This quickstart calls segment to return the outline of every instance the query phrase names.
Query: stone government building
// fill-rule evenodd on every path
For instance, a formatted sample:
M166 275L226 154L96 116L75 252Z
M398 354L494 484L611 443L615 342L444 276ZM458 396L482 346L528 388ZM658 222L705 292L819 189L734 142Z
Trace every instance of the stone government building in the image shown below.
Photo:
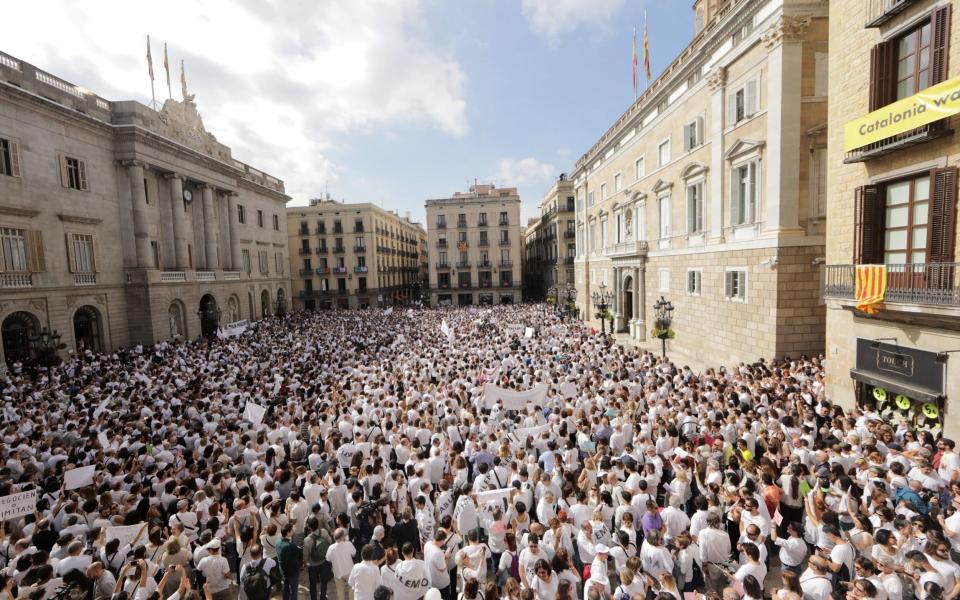
M826 204L828 3L820 0L699 0L693 4L694 39L576 164L570 176L574 184L577 233L576 280L577 304L591 321L597 311L591 296L602 284L613 294L614 329L649 343L654 322L653 303L662 296L675 305L671 351L698 365L730 365L760 357L823 353L825 309L820 293L827 217Z
M43 329L58 332L68 351L84 347L103 350L213 332L219 324L257 318L285 309L290 294L284 190L283 182L233 158L230 149L205 130L192 95L183 90L183 101L167 100L159 112L136 101L112 102L13 57L0 52L0 326L3 354L0 364L30 356Z

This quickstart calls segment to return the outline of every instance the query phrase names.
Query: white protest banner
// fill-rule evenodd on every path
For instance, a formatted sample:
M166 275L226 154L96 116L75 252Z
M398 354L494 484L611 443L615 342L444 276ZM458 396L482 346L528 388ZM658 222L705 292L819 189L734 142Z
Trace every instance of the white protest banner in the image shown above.
M91 465L65 471L64 476L64 490L70 490L80 488L93 483L94 474L96 470L96 465Z
M0 498L0 522L26 515L32 514L36 511L37 489L10 495Z
M251 422L255 427L259 427L262 423L265 415L266 409L258 404L248 401L245 406L243 414L243 418Z
M147 523L135 524L137 525L107 527L105 531L105 542L115 539L120 540L120 548L130 545L137 536L141 529L147 526Z
M384 311L384 316L388 316L392 314L393 312L393 307L391 307Z
M413 310L414 309L408 309L406 312L406 316L409 318L414 318L415 314Z
M99 403L93 414L93 417L96 418L106 410L109 403L111 399L108 398Z
M454 337L454 332L452 328L448 324L446 320L444 319L441 324L440 331L448 338L448 342L452 344Z
M221 327L217 334L220 339L225 339L238 336L246 331L248 324L248 320L242 320L227 324Z
M510 495L514 488L503 488L499 489L490 490L476 493L476 498L478 505L482 506L489 503L496 502L502 499L509 499Z
M524 333L524 337L527 338L532 338L534 334L534 328L530 327L526 327Z
M484 399L486 408L492 408L498 400L502 401L505 410L523 410L529 405L543 404L549 388L546 384L540 384L529 390L521 392L514 391L501 388L491 383L486 383L484 386Z
M549 431L549 424L546 424L538 426L525 428L518 428L513 431L513 435L518 442L525 442L528 437L538 438L543 433Z
M97 438L100 444L101 448L105 450L109 448L110 444L109 439L105 432L100 431L98 434Z
M520 336L524 334L526 327L522 324L508 324L506 327L506 332L508 336Z
M573 398L576 394L577 390L577 385L573 382L564 382L560 387L560 392L565 399Z

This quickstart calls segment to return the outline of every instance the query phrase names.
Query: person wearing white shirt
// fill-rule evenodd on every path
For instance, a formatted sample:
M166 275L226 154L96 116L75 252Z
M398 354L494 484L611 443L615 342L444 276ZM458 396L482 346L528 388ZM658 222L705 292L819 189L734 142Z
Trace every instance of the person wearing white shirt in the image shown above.
M701 562L708 591L721 592L726 585L726 577L720 566L729 559L731 551L730 536L719 528L720 522L718 516L711 513L708 518L706 527L700 531L698 538Z
M347 538L347 531L339 527L334 534L334 543L327 549L326 560L330 562L333 573L333 579L338 598L347 598L348 579L353 567L353 557L357 554L354 546Z
M809 567L800 575L800 586L803 592L803 598L806 600L828 600L832 597L833 587L832 582L827 573L829 569L822 558L818 556L812 556L809 561Z
M776 528L771 528L771 538L774 544L780 548L779 553L779 557L782 568L795 572L799 575L802 571L801 568L803 560L806 558L808 551L806 543L802 536L801 526L795 522L789 522L787 526L788 537L784 538L778 537Z
M230 580L229 581L230 568L226 558L220 554L221 546L219 539L215 538L205 546L209 554L197 563L197 569L202 572L213 596L217 600L225 599L229 596Z
M361 562L353 566L348 578L348 584L353 594L353 600L374 600L374 592L381 582L380 569L373 563L374 551L374 547L368 544L361 549Z
M690 527L691 521L689 517L680 508L682 501L679 495L670 495L669 502L669 506L661 511L661 517L666 525L665 541L669 542L685 531Z
M437 588L441 590L446 590L450 584L450 573L447 567L448 558L443 544L446 540L447 536L446 532L438 529L434 535L432 540L424 547L424 561L427 567L428 579L430 586Z

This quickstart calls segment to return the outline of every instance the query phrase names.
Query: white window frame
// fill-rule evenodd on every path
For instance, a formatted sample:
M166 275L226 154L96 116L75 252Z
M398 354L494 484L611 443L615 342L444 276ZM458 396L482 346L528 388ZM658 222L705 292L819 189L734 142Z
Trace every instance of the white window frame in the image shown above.
M670 163L672 150L671 145L671 139L669 137L657 144L657 150L658 168L663 167ZM666 147L666 160L664 160L663 153L663 148Z
M685 200L687 232L690 235L699 234L704 232L705 220L705 216L704 212L705 206L704 191L706 187L704 179L700 178L686 183L685 192ZM691 188L698 190L697 195L697 202L698 208L697 215L699 218L695 224L691 214L691 203L690 194Z
M663 240L669 239L672 234L672 207L671 205L672 199L670 194L665 194L657 197L658 239ZM667 221L664 223L664 211L663 206L665 202Z
M589 191L591 192L588 192L587 197L588 206L593 206L594 204L595 194L593 191Z
M27 230L15 227L0 227L0 272L28 272L30 266L28 252Z
M619 172L614 175L614 193L619 193L622 189L622 174L623 173Z
M761 168L762 164L759 156L755 154L748 157L743 158L731 164L730 169L730 204L729 208L730 218L730 225L734 227L751 226L759 222L759 215L762 204ZM735 203L739 207L740 202L738 181L742 181L734 175L742 168L746 167L749 175L751 164L754 168L753 178L750 182L753 189L752 203L745 199L743 203L744 212L749 213L748 215L740 215L738 210L734 210Z
M748 120L760 112L761 98L761 76L758 72L756 75L746 80L739 86L732 88L727 97L727 125L731 127ZM743 94L743 115L738 117L737 102L737 95Z
M705 121L704 116L700 115L684 125L683 134L683 143L684 151L688 152L703 145Z
M634 160L635 182L646 176L645 169L645 156L641 155L641 156Z
M70 251L72 255L72 272L77 273L95 273L97 270L97 263L94 237L92 234L74 233L70 233Z
M606 217L602 217L600 220L600 241L599 246L601 251L605 251L607 244L607 239L608 221Z
M658 269L658 292L670 292L670 270L665 268Z
M699 268L692 268L687 270L685 282L685 286L687 295L690 296L698 297L702 296L702 281L703 271Z
M724 274L724 296L727 301L747 304L749 296L749 275L747 267L726 267ZM741 279L736 274L742 275L742 280L738 282L738 288L735 294L732 293L732 276Z
M608 196L607 191L607 183L602 183L600 187L600 201L602 202L606 201Z

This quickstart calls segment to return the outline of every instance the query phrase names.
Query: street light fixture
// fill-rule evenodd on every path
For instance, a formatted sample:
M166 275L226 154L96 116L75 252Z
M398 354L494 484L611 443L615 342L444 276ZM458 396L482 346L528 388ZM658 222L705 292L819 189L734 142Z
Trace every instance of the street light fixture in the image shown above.
M602 334L605 335L605 322L607 314L607 310L613 299L613 293L607 290L606 284L602 283L599 287L598 291L594 291L592 295L593 302L598 310L597 317L601 320ZM611 321L611 334L613 333L612 329L613 327Z
M285 312L286 306L286 302L285 298L277 297L274 302L275 316L283 316Z
M675 308L670 301L661 296L659 300L655 302L653 307L656 313L655 328L656 336L662 341L662 350L663 358L666 358L666 340L674 337L674 333L670 327L672 323L672 315Z
M55 330L51 331L47 326L44 326L39 334L31 335L28 339L33 349L36 362L43 365L48 366L56 364L59 360L56 355L56 352L63 347L60 342L62 336Z

